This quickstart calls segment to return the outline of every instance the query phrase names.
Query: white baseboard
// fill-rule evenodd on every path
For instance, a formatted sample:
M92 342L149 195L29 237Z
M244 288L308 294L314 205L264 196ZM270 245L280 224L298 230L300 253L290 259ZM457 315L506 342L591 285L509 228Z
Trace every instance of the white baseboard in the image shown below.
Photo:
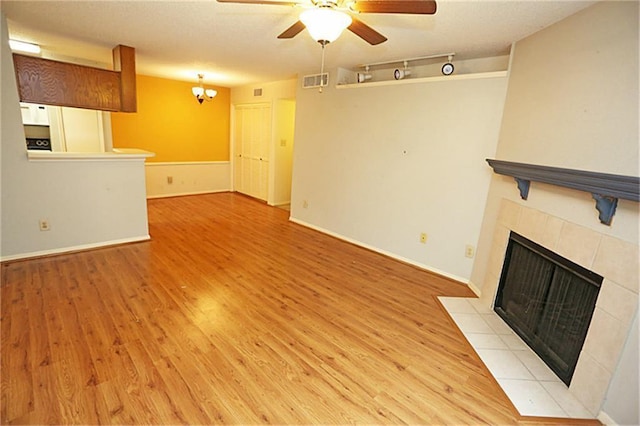
M601 410L598 414L597 419L606 426L618 426L618 425L609 415L602 411Z
M328 235L375 252L411 265L419 268L445 277L469 286L470 284L469 280L432 267L381 249L344 236L317 226L313 225L292 217L288 218L292 222ZM471 288L475 292L475 289Z
M147 196L147 199L152 199L167 198L183 196L196 195L211 194L215 193L230 192L230 190L225 189L223 190L201 191L170 193L166 194L156 195Z
M115 240L67 247L19 254L0 257L1 262L27 259L32 258L75 252L123 244L151 240L149 235L144 236Z

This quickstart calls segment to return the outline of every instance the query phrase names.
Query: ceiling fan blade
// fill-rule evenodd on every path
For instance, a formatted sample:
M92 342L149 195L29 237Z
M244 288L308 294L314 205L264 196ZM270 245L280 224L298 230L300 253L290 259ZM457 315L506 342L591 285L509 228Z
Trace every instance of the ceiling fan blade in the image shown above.
M281 1L277 0L273 1L269 0L217 0L217 2L224 3L228 3L251 4L271 5L286 6L298 6L300 3L293 1Z
M386 13L409 14L435 14L437 7L435 0L357 0L351 7L352 10L362 13Z
M288 39L292 38L306 28L304 24L300 21L298 21L295 23L283 32L276 38L280 39Z
M352 16L352 22L348 29L352 32L366 41L372 45L376 45L385 42L387 38L375 30L356 18Z

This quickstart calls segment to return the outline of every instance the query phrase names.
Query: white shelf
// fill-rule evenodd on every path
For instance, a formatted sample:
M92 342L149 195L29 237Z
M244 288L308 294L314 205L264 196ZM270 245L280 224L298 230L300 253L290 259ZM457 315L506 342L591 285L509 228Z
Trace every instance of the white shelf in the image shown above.
M138 149L124 149L114 149L110 152L96 153L68 152L62 152L40 151L28 150L27 154L29 161L139 161L143 161L147 158L155 156L155 153Z
M432 82L453 81L479 79L498 78L505 77L508 75L508 71L504 70L505 71L498 71L478 73L461 74L446 76L425 77L419 78L408 78L400 80L388 80L360 83L338 84L334 87L338 89L344 89L357 88L372 87L394 85L425 83Z

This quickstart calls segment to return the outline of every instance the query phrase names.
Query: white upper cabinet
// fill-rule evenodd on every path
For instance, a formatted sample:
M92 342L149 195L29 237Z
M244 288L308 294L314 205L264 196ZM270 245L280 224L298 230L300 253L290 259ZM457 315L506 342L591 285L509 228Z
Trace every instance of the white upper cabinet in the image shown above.
M49 120L47 106L43 105L32 104L26 103L20 103L20 106L23 124L28 125L40 125L49 126Z

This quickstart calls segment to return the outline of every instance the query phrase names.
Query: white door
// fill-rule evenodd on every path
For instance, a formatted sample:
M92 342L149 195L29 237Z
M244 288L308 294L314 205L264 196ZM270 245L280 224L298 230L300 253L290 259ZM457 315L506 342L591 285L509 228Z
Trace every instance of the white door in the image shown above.
M245 104L235 106L234 149L234 186L235 190L259 199L266 201L268 196L269 158L271 135L271 104Z

